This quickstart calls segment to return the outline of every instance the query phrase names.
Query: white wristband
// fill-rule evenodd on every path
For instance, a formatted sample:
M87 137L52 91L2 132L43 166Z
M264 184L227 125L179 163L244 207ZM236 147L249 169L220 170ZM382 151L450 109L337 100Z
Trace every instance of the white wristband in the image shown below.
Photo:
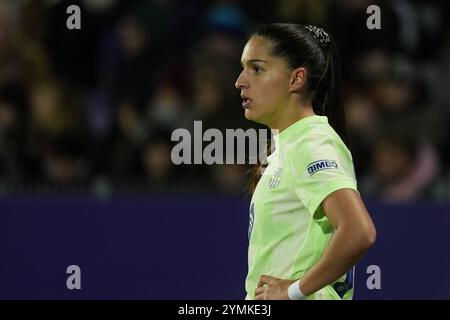
M290 300L303 300L306 298L302 291L301 292L299 284L300 280L297 280L289 286L288 291L288 295Z

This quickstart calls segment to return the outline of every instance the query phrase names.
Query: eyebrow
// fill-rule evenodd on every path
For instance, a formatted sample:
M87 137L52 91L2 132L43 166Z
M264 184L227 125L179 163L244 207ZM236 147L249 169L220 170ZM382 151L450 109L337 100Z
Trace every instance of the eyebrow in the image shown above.
M260 59L249 59L251 60L247 60L247 64L251 63L260 62L264 63L268 63L268 61ZM241 60L241 65L243 65L242 61Z

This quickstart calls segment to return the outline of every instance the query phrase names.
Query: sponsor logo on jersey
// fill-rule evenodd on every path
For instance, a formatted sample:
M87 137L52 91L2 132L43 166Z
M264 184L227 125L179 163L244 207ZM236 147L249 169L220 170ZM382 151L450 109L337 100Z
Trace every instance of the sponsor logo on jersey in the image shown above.
M310 177L312 175L316 172L329 169L337 169L338 167L338 165L336 161L334 160L328 160L324 159L326 160L319 160L312 163L307 166L307 170Z

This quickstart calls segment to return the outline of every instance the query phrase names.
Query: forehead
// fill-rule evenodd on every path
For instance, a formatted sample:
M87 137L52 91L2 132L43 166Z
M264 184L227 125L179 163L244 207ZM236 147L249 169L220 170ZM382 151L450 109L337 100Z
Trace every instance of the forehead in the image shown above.
M244 47L240 62L245 63L249 60L261 59L267 61L274 58L271 54L271 45L269 41L261 37L257 36L252 36L249 40Z

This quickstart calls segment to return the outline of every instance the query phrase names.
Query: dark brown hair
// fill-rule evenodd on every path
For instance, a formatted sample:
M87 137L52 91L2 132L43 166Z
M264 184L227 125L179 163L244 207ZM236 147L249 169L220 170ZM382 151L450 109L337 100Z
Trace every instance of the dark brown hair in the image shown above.
M305 67L308 72L307 84L311 95L313 111L319 115L327 116L329 123L345 143L348 142L346 130L346 123L342 97L341 78L337 46L331 36L322 31L319 35L311 30L311 26L307 26L299 24L274 23L272 24L265 24L255 31L251 36L260 36L270 41L271 45L272 55L282 58L290 69L294 69L300 67ZM248 188L251 193L253 193L261 175L262 164L258 163L250 171L251 176ZM268 145L268 155L270 150L270 145ZM326 37L324 42L324 33Z

